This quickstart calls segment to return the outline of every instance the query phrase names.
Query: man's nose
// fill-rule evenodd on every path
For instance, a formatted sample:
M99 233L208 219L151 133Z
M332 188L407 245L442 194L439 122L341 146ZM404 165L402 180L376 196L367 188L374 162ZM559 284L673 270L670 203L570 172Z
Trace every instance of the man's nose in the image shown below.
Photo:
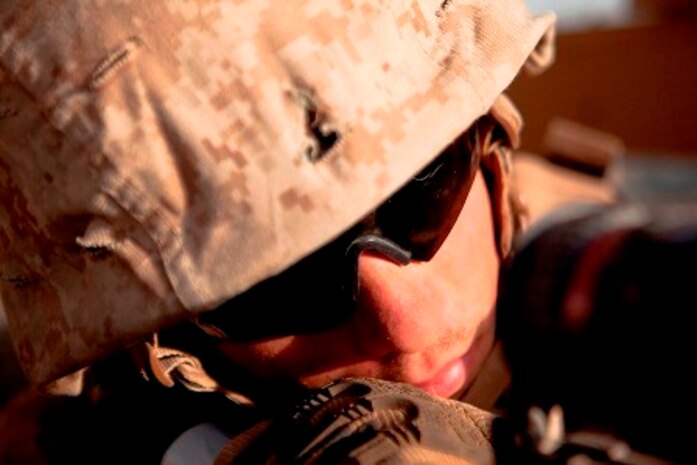
M413 263L407 266L401 266L381 257L365 253L359 259L359 271L360 287L356 311L354 317L356 343L361 350L372 357L379 357L391 354L417 353L437 344L449 330L453 322L449 320L443 289L434 281L433 274L426 271L427 263Z

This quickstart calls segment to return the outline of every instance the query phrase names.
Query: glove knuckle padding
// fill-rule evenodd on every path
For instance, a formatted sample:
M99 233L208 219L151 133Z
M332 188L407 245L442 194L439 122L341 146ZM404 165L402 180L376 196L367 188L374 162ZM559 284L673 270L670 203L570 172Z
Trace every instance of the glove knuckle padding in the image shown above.
M493 415L463 403L434 397L410 385L371 379L352 379L338 381L311 393L285 417L265 425L257 425L246 432L246 440L233 439L220 455L217 464L285 463L311 464L338 463L372 464L377 463L464 464L494 463L490 434Z

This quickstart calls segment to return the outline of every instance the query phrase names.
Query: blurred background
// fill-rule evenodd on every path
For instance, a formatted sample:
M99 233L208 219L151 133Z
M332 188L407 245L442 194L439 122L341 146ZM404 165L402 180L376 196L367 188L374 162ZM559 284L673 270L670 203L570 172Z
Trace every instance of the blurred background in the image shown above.
M521 151L516 156L516 174L533 220L572 200L608 201L629 199L659 203L671 202L691 211L697 206L697 0L526 0L533 12L555 11L558 17L555 61L550 69L538 76L520 75L507 91L522 112L525 121Z
M533 11L555 10L559 17L556 63L546 73L532 78L521 76L508 91L522 110L526 121L523 150L543 154L553 149L546 145L550 124L557 118L568 120L615 135L623 141L629 153L644 152L689 155L697 154L697 3L693 0L526 0Z

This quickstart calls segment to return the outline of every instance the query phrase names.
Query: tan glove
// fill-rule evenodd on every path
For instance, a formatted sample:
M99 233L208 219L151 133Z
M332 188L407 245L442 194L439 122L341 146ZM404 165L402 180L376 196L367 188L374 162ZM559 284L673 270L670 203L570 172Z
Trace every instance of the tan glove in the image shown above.
M493 449L490 441L493 415L464 403L434 397L413 386L374 379L350 379L335 382L321 389L315 390L288 415L279 419L260 422L229 442L218 457L215 465L232 464L400 464L495 464Z

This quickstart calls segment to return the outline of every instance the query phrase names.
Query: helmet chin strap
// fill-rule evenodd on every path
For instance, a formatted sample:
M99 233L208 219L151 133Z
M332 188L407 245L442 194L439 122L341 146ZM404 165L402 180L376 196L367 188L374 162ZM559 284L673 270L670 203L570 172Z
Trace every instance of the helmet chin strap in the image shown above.
M165 387L172 387L178 382L190 390L196 392L218 392L239 405L252 406L253 401L240 393L226 389L211 377L205 370L197 357L189 353L176 349L160 346L156 333L151 342L144 343L145 353L144 361L141 372L146 379L151 375Z

